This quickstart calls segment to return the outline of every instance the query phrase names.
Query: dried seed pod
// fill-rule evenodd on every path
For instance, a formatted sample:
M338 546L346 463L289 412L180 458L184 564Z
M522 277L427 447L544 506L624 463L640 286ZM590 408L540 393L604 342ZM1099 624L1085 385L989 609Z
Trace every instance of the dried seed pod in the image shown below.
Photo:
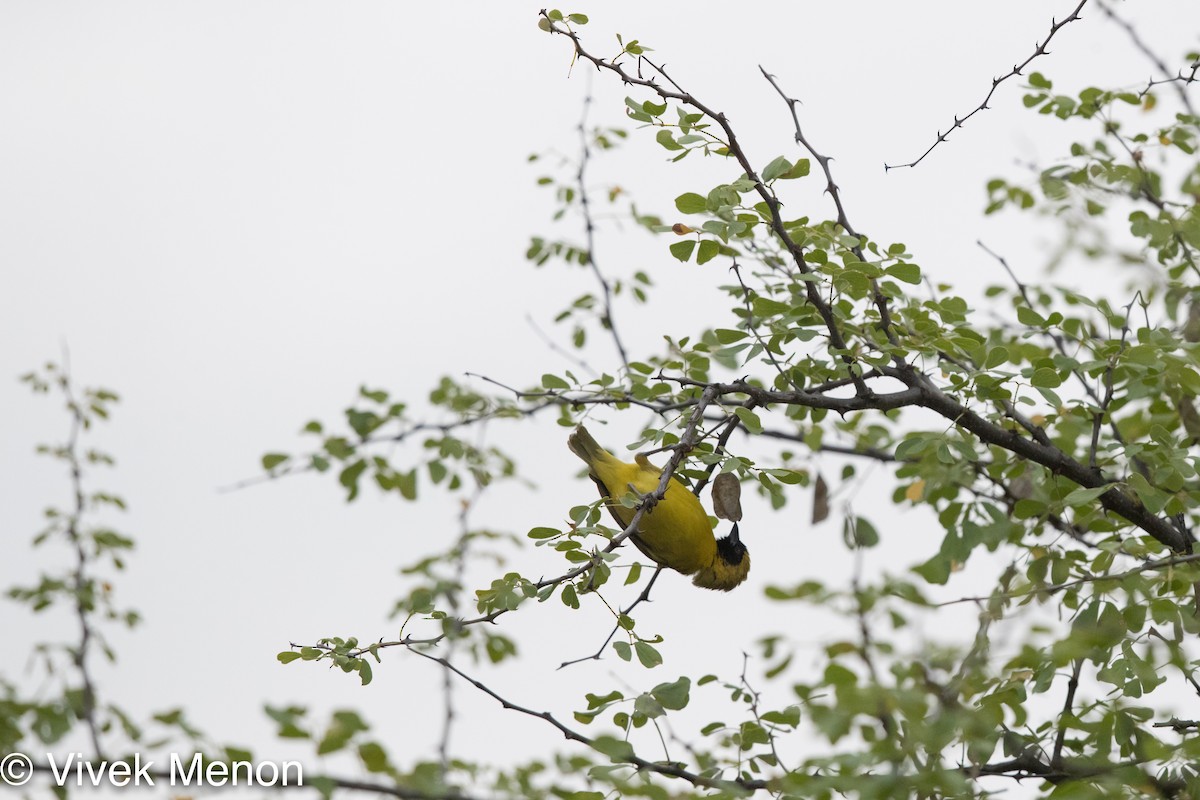
M731 473L722 473L716 477L713 483L711 492L712 496L714 513L719 518L737 522L742 519L742 512L740 504L740 496L741 492L739 479Z
M830 512L829 505L829 493L828 486L823 477L818 473L814 488L814 493L812 519L812 524L816 524L828 518Z
M1196 342L1200 341L1200 303L1197 299L1193 298L1188 307L1188 312L1182 333L1185 340L1189 342Z

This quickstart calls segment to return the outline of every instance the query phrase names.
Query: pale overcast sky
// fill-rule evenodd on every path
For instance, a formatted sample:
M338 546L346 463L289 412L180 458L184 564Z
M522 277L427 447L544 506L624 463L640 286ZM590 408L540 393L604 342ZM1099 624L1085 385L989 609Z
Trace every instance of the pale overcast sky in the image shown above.
M364 708L402 764L435 755L441 676L431 664L392 650L369 687L312 665L278 666L275 652L326 635L395 636L386 615L405 588L396 569L456 535L455 503L432 493L415 505L371 492L347 507L333 478L304 476L229 494L218 489L255 474L263 452L303 448L298 429L312 417L333 421L363 383L420 403L440 375L472 371L518 386L571 365L545 345L533 326L563 336L552 317L593 284L585 271L530 266L523 258L531 234L581 238L571 222L552 226L550 197L534 183L550 164L527 164L531 151L574 152L582 98L593 88L592 122L625 127L622 86L571 62L568 42L537 30L538 3L84 2L9 0L0 6L0 436L5 547L0 586L30 582L63 551L29 552L44 504L62 501L68 488L57 466L34 459L34 443L62 438L67 422L56 405L34 397L15 378L69 348L76 383L113 387L124 399L95 441L116 455L119 467L99 484L123 494L132 510L116 523L139 542L127 573L115 580L120 604L141 609L146 622L131 634L113 633L121 661L99 669L101 694L141 714L181 704L217 740L254 745L262 755L302 753L273 740L261 703ZM915 169L884 172L883 163L910 161L985 95L992 79L1023 59L1074 2L900 3L696 3L588 2L562 9L590 14L584 41L604 55L618 52L614 32L647 44L687 89L729 116L756 163L797 156L785 107L757 70L761 63L798 99L807 136L830 156L855 226L882 242L903 241L932 280L961 285L969 298L1000 277L975 240L1004 253L1026 280L1037 280L1048 241L1015 215L983 219L986 179L1051 164L1071 136L1093 136L1022 112L1019 80L1002 85L992 104ZM639 615L639 631L665 633L666 664L650 674L612 658L555 673L560 661L595 650L610 624L599 606L571 615L556 602L505 617L502 629L520 641L523 659L489 679L515 700L569 714L586 692L624 684L639 690L702 669L735 678L762 632L786 630L814 657L828 633L761 599L766 584L847 572L837 521L810 530L808 496L798 491L784 515L753 504L742 532L755 558L749 582L728 596L702 592L669 573ZM722 319L724 267L679 266L667 244L628 230L598 239L597 260L614 277L645 269L659 285L651 308L617 307L626 341L637 355L658 352L661 333L689 334ZM516 533L561 522L568 508L593 496L549 416L520 426L491 426L493 441L513 451L534 486L489 494L472 517L475 524ZM595 189L620 184L645 210L673 217L672 197L737 177L726 164L692 158L673 166L649 133L635 131L622 152L590 165ZM1064 88L1144 82L1155 68L1097 8L1063 30L1037 66ZM563 743L534 721L514 718L460 686L461 711L472 719L455 733L454 751L468 758L525 758ZM1119 4L1149 43L1173 65L1197 40L1200 6L1182 1ZM866 557L875 570L919 560L904 537L930 547L929 524L890 512L885 479L858 492L855 508L875 511L887 545ZM0 675L22 677L31 642L71 634L70 619L7 607ZM833 214L815 178L789 189L796 216ZM533 577L562 571L553 553L528 550L511 566ZM618 418L600 438L614 448L635 437L645 418ZM603 370L617 365L608 341L596 335L586 358Z

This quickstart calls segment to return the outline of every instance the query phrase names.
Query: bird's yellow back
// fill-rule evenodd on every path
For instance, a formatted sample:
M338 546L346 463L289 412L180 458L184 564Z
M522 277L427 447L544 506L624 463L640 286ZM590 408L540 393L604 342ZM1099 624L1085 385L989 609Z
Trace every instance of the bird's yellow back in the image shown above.
M677 481L671 480L662 500L640 519L637 533L629 537L643 553L658 564L689 575L703 571L710 571L718 558L717 546L707 514L696 497ZM609 507L615 517L625 527L633 518L636 509L623 506L614 501L633 489L643 494L655 491L661 482L662 470L640 454L635 457L635 463L623 462L604 450L581 425L568 440L569 448L588 464L591 475L600 487L602 493L611 500ZM730 586L711 586L705 587L728 589L740 581L740 577Z

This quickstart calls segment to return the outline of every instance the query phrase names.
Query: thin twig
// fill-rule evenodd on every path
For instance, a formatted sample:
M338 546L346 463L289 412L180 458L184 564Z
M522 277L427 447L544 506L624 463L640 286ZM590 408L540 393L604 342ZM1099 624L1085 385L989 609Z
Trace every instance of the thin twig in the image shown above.
M1106 16L1125 30L1133 44L1158 68L1166 80L1161 82L1169 82L1173 84L1179 96L1181 103L1190 115L1195 116L1196 112L1186 91L1185 84L1191 81L1184 77L1181 71L1174 75L1160 56L1148 46L1129 22L1115 13L1105 0L1097 0L1097 5ZM1193 65L1193 77L1195 74L1197 65Z
M1064 747L1067 728L1066 719L1072 712L1076 692L1083 663L1083 659L1075 659L1072 673L1068 681L1066 696L1061 714L1050 763L1053 768L1060 769L1062 765L1062 752Z
M581 153L576 177L585 229L587 262L602 289L604 304L604 309L601 323L610 333L624 367L628 372L629 360L613 316L612 291L609 282L598 266L595 256L595 227L591 209L586 179L586 171L590 160L591 152L588 141L587 118L592 99L590 93L584 98L582 115L577 127L580 138Z
M536 334L551 351L574 363L578 367L594 375L596 371L581 357L565 349L539 326L530 314L526 314L526 321Z
M964 123L976 114L988 108L988 104L999 85L1011 78L1022 74L1025 67L1040 56L1049 54L1046 47L1059 30L1069 23L1081 18L1080 13L1088 0L1081 0L1072 13L1062 20L1057 22L1053 19L1049 33L1041 43L1036 45L1034 52L1019 65L1014 65L1010 71L998 78L994 78L990 89L981 103L963 118L955 116L953 125L944 134L939 130L936 140L920 157L907 164L889 165L885 164L885 171L899 168L914 167L922 161L955 130L962 127Z
M863 566L862 549L857 547L854 554L854 569L851 576L851 588L855 606L854 613L857 621L860 643L857 649L859 657L867 669L873 686L882 688L879 672L876 667L873 652L875 648L864 604L864 594L861 583L861 575ZM883 698L881 696L875 715L881 725L883 732L887 738L895 738L897 734L895 723ZM854 518L850 516L850 523L854 524Z
M311 787L326 783L335 788L397 798L401 800L482 800L481 796L465 794L453 789L437 792L429 792L392 783L374 783L361 780L335 777L327 775L311 775L304 773L304 783L288 784L281 781L273 784L261 783L257 787L284 793L290 791L311 792ZM154 767L152 762L145 762L137 773L155 782L162 781L164 785L172 785L181 778L178 769L171 767ZM99 775L113 764L99 760L77 760L73 763L78 767L86 770L88 775ZM30 765L33 773L44 775L57 781L56 771L61 772L63 765L53 765L47 762L33 761Z
M1180 641L1165 638L1153 625L1148 631L1147 636L1159 639L1171 650L1183 677L1199 697L1200 695L1200 683L1187 668L1188 660L1184 657Z
M649 600L652 587L665 567L657 566L651 578L635 600L627 608L620 610L617 622L595 653L562 662L557 669L562 669L569 666L591 660L600 660L603 653L616 634L621 628L619 616L628 616L638 605Z
M802 132L797 109L799 101L787 95L779 84L776 78L760 65L760 71L788 106L793 121L795 142L813 156L823 171L826 181L826 191L833 200L837 213L837 223L858 242L850 249L861 262L868 262L861 246L865 238L859 234L851 224L842 201L840 189L834 179L830 165L831 158L818 152ZM889 305L876 279L872 278L870 282L872 289L873 299L880 316L880 328L891 344L898 345L899 341L893 327ZM898 366L901 360L898 354L892 357Z
M1177 733L1182 733L1191 730L1200 729L1200 721L1192 720L1185 720L1172 717L1169 721L1152 723L1152 727L1157 728L1171 728Z
M994 251L981 241L977 240L976 245L1000 264L1014 284L1026 305L1031 310L1037 311L1028 293L1028 285L1021 281L1008 263L1007 259ZM1057 331L1046 330L1042 331L1054 344L1059 353L1070 358L1074 358L1063 336ZM1098 406L1102 402L1095 390L1082 373L1077 370L1072 370L1072 374L1076 377L1085 392ZM1114 423L1111 428L1114 437L1119 443L1124 444L1124 438Z
M631 764L640 770L668 777L681 779L697 787L728 790L757 791L769 787L766 780L739 778L728 780L717 779L694 773L674 763L664 763L645 760L630 749L625 755L610 755L614 761ZM503 708L544 721L559 731L565 738L595 748L595 740L565 725L549 712L535 710L510 701L483 683L464 672L447 660L415 648L409 648L410 652L441 665L451 671L483 693L500 703Z
M786 228L779 200L759 176L737 138L736 134L724 113L716 111L680 87L666 72L663 67L642 56L638 62L647 64L675 88L670 88L655 80L629 73L621 63L595 56L584 48L578 33L551 20L546 12L542 10L543 26L551 33L568 37L573 44L575 56L591 63L599 70L606 70L615 74L626 84L639 86L651 90L664 100L677 101L692 107L716 123L723 131L729 155L735 159L769 210L769 222L771 229L786 248L797 268L802 274L810 274L815 271L805 260L803 249L792 237ZM830 345L839 355L855 385L859 394L868 396L869 390L859 377L860 368L852 355L831 304L825 299L815 281L804 281L806 297L821 317L828 332Z
M1200 562L1200 554L1189 554L1172 556L1147 562L1123 572L1099 575L1089 575L1061 583L1041 586L1034 586L1024 590L998 593L987 596L975 596L963 597L935 604L934 608L939 608L968 602L981 603L996 599L1017 599L1033 595L1043 594L1050 596L1066 589L1085 584L1103 581L1119 582L1129 577L1143 572L1170 569L1179 565Z
M764 722L760 714L759 707L761 700L761 695L751 684L747 676L748 670L749 654L743 652L743 666L740 678L740 682L751 699L749 708L757 723L765 732L768 738L768 742L771 752L776 764L788 774L794 771L784 765L776 745L776 736L771 723Z
M1200 59L1188 66L1189 73L1185 75L1182 69L1172 76L1164 79L1150 79L1139 94L1139 98L1144 98L1155 86L1160 85L1178 83L1183 86L1200 81Z
M1154 190L1150 175L1142 164L1143 159L1140 151L1135 151L1117 129L1116 123L1105 124L1105 132L1112 136L1128 154L1139 175L1138 193L1159 210L1161 216L1167 220L1170 226L1173 238L1188 266L1200 277L1200 270L1188 241L1180 230L1178 221L1170 212L1168 205Z
M1114 395L1114 384L1113 377L1117 361L1126 349L1128 336L1130 329L1130 316L1133 306L1136 301L1136 297L1127 306L1118 350L1109 357L1103 376L1104 395L1093 415L1093 422L1089 455L1089 466L1093 469L1097 469L1097 458L1100 430L1104 417L1108 414ZM1142 472L1148 475L1148 470L1142 464Z
M469 520L470 513L485 489L484 484L478 484L470 498L463 501L459 516L460 534L453 550L453 575L447 597L450 612L456 616L459 608L459 596L462 590L466 570L467 554L471 539ZM443 670L443 726L438 748L441 772L444 779L450 768L451 761L450 750L450 741L456 715L450 670ZM452 637L447 646L447 657L453 657L459 641L457 637Z
M614 536L607 545L585 562L558 576L530 583L535 590L556 586L575 579L595 568L603 560L605 555L613 551L638 530L642 519L665 495L675 473L697 442L704 411L717 397L718 392L716 386L704 389L694 405L690 418L678 443L672 446L673 453L663 470L659 484L654 490L642 495L633 516L623 530ZM349 652L349 657L360 657L366 653L392 647L436 644L446 638L448 634L444 632L428 638L405 636L397 640L381 641ZM478 624L495 622L499 617L509 612L510 608L501 608L480 616L457 621L456 629ZM331 645L318 643L310 646L330 653L334 649ZM291 643L291 647L298 647L297 643Z
M72 592L75 599L74 606L79 628L79 643L73 651L73 660L82 680L81 716L88 733L93 752L97 759L103 760L104 754L100 744L100 727L96 718L97 698L94 680L88 663L94 633L90 618L95 600L88 600L95 592L94 582L87 574L86 570L89 563L80 526L87 507L83 485L83 470L78 450L80 433L88 426L82 407L74 395L70 378L69 356L64 352L63 364L58 380L66 399L71 418L70 432L63 452L69 467L73 499L73 506L66 523L66 534L75 551L76 563L71 576Z
M746 284L742 276L740 266L735 256L730 269L735 275L741 288L743 304L746 312L746 326L779 375L795 388L801 388L779 362L776 358L770 344L762 337L755 322L751 301L751 291Z

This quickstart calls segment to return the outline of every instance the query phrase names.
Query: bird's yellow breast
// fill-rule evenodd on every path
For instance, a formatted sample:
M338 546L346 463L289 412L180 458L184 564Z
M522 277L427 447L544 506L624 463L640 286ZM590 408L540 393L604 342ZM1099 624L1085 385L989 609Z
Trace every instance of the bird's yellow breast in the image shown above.
M677 481L671 480L662 500L646 513L639 522L638 534L631 538L643 553L660 565L668 566L684 574L691 574L710 566L716 557L716 545L708 517L698 499ZM658 489L662 470L652 465L643 456L638 456L638 463L630 464L613 458L597 459L590 465L594 474L607 490L613 513L622 524L628 526L636 511L615 501L632 489L644 495Z

